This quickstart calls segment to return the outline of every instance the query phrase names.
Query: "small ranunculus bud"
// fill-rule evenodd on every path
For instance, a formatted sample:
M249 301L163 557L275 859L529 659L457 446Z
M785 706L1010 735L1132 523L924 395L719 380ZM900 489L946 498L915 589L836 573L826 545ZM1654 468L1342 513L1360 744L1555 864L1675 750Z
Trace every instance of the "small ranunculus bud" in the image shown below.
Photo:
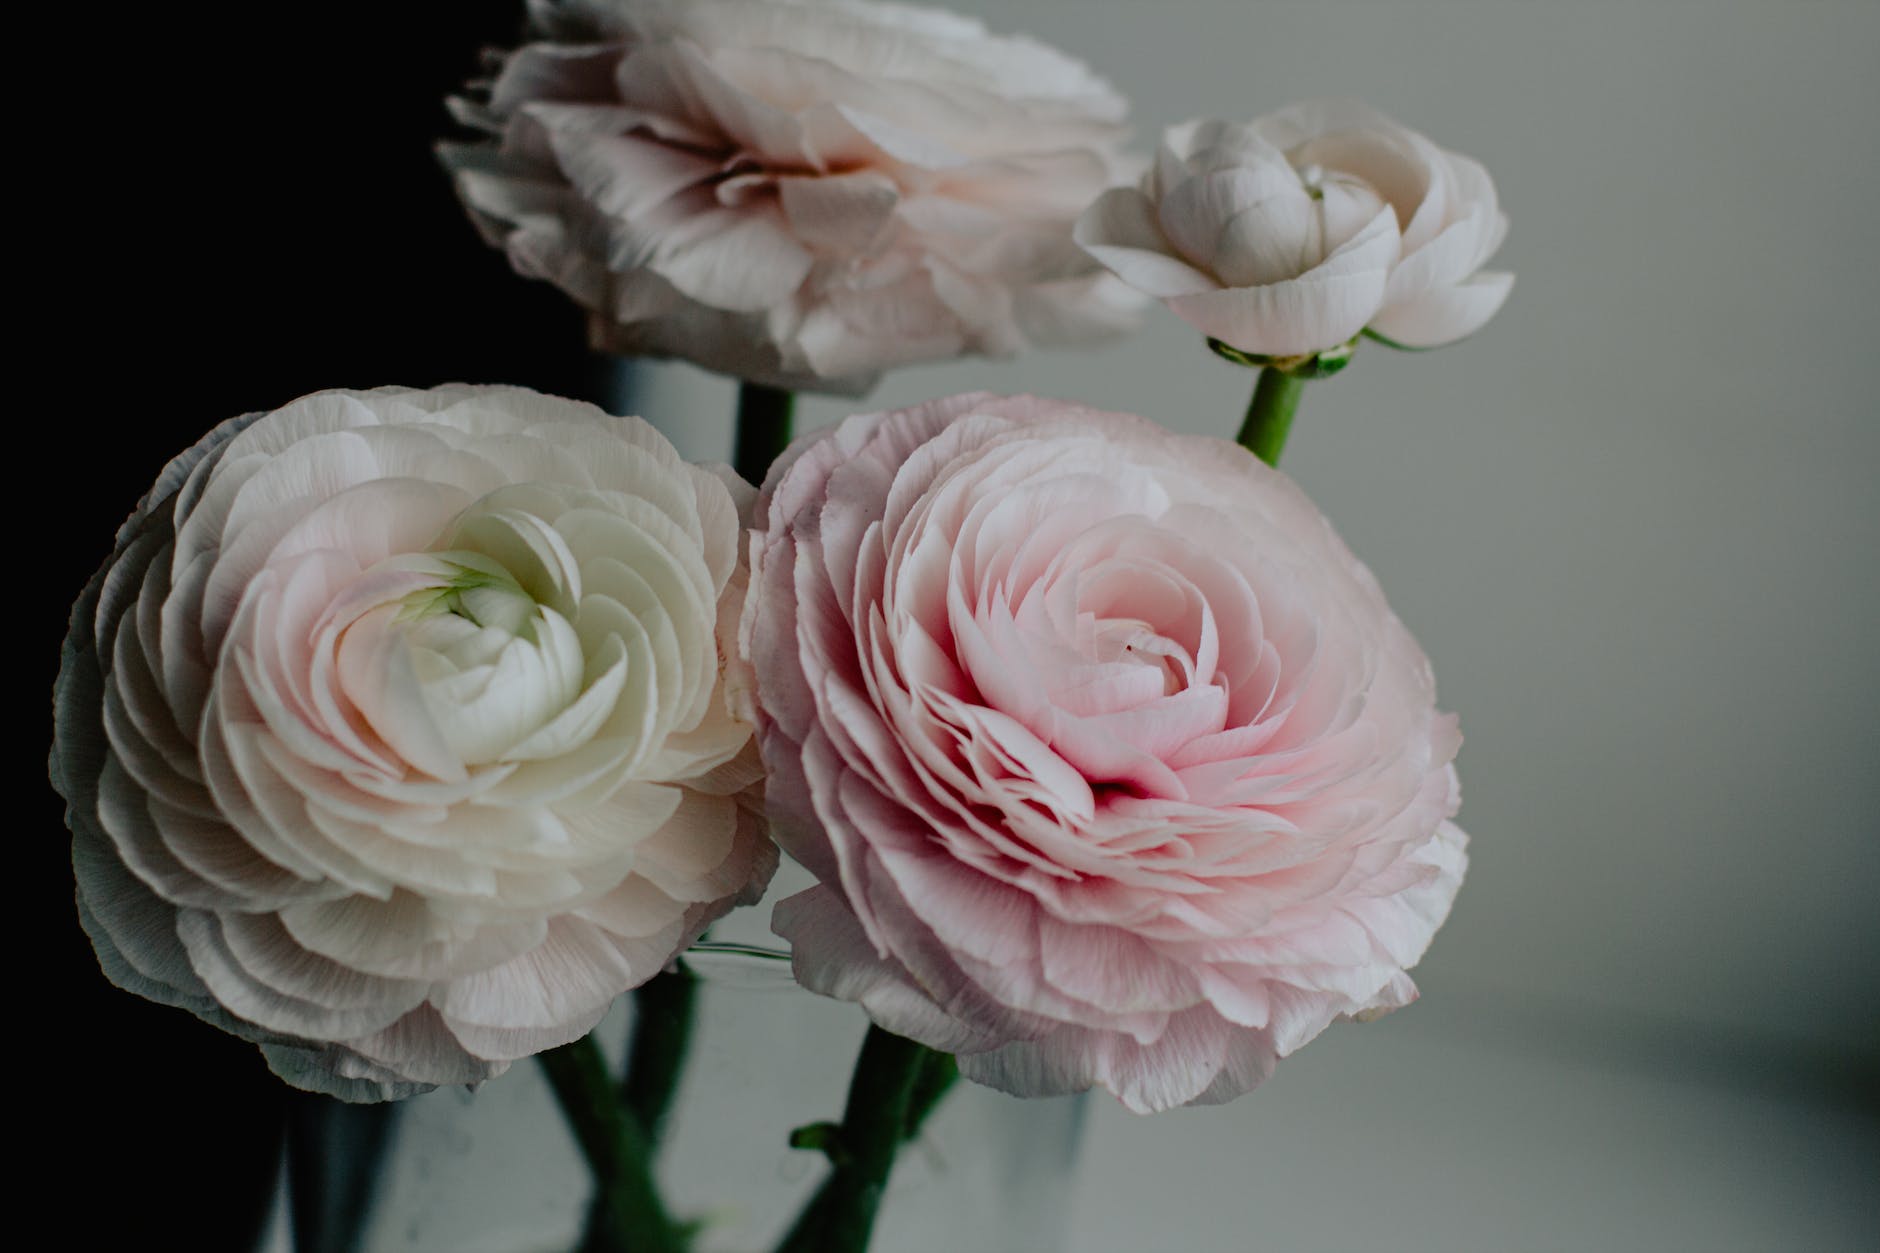
M1479 272L1507 231L1492 182L1478 162L1440 148L1423 136L1359 104L1305 103L1245 124L1195 120L1169 130L1140 188L1114 188L1096 201L1076 225L1076 240L1126 282L1160 299L1198 330L1242 353L1280 359L1307 357L1346 344L1365 329L1398 346L1423 348L1450 343L1475 331L1501 306L1513 282L1512 274Z
M512 387L322 393L220 427L170 465L121 531L116 551L76 605L57 687L52 780L68 801L80 917L111 980L259 1043L275 1070L295 1085L358 1101L491 1078L512 1061L585 1035L621 992L651 977L732 904L760 896L776 860L756 807L760 772L750 726L734 709L735 629L748 579L740 536L752 492L726 469L689 466L646 422Z

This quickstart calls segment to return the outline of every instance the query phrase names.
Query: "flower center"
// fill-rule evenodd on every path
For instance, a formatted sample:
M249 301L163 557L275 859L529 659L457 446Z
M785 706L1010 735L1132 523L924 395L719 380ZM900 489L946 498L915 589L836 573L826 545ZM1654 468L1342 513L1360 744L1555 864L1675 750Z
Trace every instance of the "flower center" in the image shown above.
M347 699L404 765L439 779L461 779L466 768L533 758L541 748L538 732L545 736L593 678L576 622L582 591L578 565L564 540L543 520L491 497L464 513L440 551L396 555L360 575L326 612L336 631L334 662Z
M1101 664L1131 664L1160 670L1162 683L1161 695L1168 696L1184 690L1194 682L1195 664L1188 648L1158 633L1145 621L1135 618L1106 618L1095 621L1092 634L1092 659Z
M446 552L433 555L447 569L455 566L455 573L447 574L440 584L405 595L397 620L410 625L445 614L466 620L476 627L494 629L535 642L533 619L537 604L506 570L481 554L462 552Z
M452 573L441 584L406 595L394 622L402 625L409 661L425 705L447 744L467 766L497 761L580 695L584 668L583 651L573 625L558 613L537 603L506 569L477 552L451 551L431 555Z

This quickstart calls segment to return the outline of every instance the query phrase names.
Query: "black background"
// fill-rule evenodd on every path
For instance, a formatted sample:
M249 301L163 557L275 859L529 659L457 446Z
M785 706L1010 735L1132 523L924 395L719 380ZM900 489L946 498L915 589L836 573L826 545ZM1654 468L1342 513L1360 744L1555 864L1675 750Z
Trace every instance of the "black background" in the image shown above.
M29 323L13 374L36 402L15 417L14 499L43 502L12 519L32 558L30 655L19 794L34 801L20 836L33 852L11 898L36 904L15 927L14 953L32 976L10 1011L11 1073L19 1105L14 1144L32 1155L19 1228L45 1225L46 1248L219 1250L249 1248L276 1167L287 1093L254 1049L176 1010L147 1003L107 984L76 921L62 803L45 781L41 753L50 740L49 698L68 606L110 549L113 532L165 463L219 421L323 388L503 381L581 395L596 377L577 310L554 289L517 278L466 221L430 148L455 130L442 101L480 70L480 49L513 45L522 28L522 2L380 3L297 6L135 6L139 15L61 8L64 25L11 40L16 68L40 75L23 124L48 151L10 176L33 225L12 236L18 270L40 272L16 310Z

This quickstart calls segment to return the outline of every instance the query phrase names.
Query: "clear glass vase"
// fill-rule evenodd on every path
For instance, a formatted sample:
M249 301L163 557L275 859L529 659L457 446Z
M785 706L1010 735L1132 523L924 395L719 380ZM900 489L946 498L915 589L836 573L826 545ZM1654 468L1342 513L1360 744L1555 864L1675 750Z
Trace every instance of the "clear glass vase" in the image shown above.
M841 1117L853 1065L867 1024L859 1007L809 994L791 983L784 962L711 956L687 963L702 976L690 1054L665 1130L658 1170L668 1207L679 1220L704 1220L693 1253L763 1253L775 1246L828 1169L822 1154L789 1147L792 1128ZM538 1064L527 1060L477 1090L443 1089L403 1103L394 1118L357 1247L368 1253L568 1253L578 1247L592 1189L590 1176ZM1062 1251L1086 1103L1079 1097L1022 1101L961 1080L898 1155L870 1248L875 1253L958 1253L962 1250ZM633 1002L627 996L599 1030L609 1057L625 1059ZM776 943L763 934L739 934L736 915L728 939L752 945Z

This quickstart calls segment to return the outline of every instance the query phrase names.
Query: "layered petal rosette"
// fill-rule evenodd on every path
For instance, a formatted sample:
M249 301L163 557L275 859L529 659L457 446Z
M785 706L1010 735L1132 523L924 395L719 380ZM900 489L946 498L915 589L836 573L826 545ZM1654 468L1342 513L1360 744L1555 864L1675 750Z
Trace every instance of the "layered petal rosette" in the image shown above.
M1211 337L1242 352L1280 358L1311 355L1346 343L1366 328L1403 347L1437 347L1473 333L1499 309L1512 287L1512 274L1481 271L1508 230L1492 181L1483 166L1358 103L1327 102L1297 105L1246 124L1194 120L1169 130L1139 188L1113 188L1092 205L1077 224L1076 239L1111 270Z
M786 454L761 497L741 644L755 671L769 810L778 839L821 883L779 904L774 919L806 987L861 1003L880 1026L958 1055L968 1077L1023 1096L1105 1087L1138 1112L1236 1097L1337 1017L1380 1014L1415 998L1408 975L1448 911L1465 869L1465 835L1448 820L1458 804L1455 721L1436 711L1430 666L1369 575L1297 486L1231 443L1172 435L1143 419L1047 400L978 394L848 420Z
M776 860L754 805L760 771L749 724L734 716L725 674L746 584L739 540L751 490L729 473L688 466L647 423L515 388L453 388L313 394L277 411L227 422L170 465L121 531L115 553L76 605L57 688L52 780L68 801L80 914L106 973L118 984L255 1040L290 1083L351 1099L380 1099L499 1074L511 1060L581 1037L622 991L654 975L715 916L762 891Z
M489 140L440 148L471 217L520 273L555 283L589 311L593 342L607 351L677 357L748 380L802 389L858 393L887 367L1095 338L1131 325L1138 297L1074 246L1071 224L1093 197L1120 177L1125 101L1081 63L1029 38L990 35L977 20L937 10L846 0L535 0L530 7L539 38L508 55L480 98L453 101L458 117Z

